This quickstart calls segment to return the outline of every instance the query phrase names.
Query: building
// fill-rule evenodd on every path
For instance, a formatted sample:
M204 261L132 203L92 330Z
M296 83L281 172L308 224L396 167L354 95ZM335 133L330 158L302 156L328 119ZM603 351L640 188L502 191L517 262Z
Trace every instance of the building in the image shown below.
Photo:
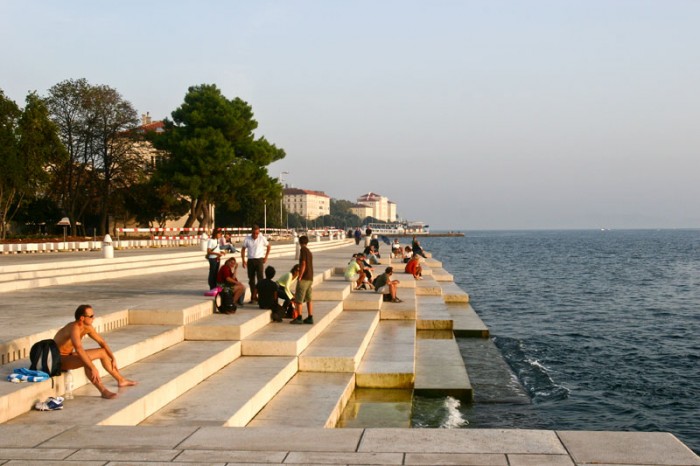
M367 210L364 212L372 212L365 215L359 215L358 212L362 210L357 207L357 212L354 206L351 210L359 216L357 217L363 218L370 216L380 221L393 222L397 221L397 205L386 197L376 193L370 192L357 198L357 204L367 207L372 210Z
M283 205L288 212L298 214L308 220L313 220L321 216L330 215L330 197L323 192L310 190L286 187L283 191Z
M362 220L368 217L373 217L373 208L369 206L361 204L354 204L350 209L351 212Z

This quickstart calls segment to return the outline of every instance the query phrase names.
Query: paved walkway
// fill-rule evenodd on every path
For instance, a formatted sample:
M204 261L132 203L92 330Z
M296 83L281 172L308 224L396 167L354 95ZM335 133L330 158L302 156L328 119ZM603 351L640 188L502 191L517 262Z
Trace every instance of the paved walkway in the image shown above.
M430 465L447 464L516 466L521 465L587 465L591 464L626 465L700 465L700 458L669 433L590 432L480 429L337 429L278 427L248 427L244 428L180 426L82 426L53 423L51 411L42 415L45 421L38 425L0 424L0 464L150 464L367 464L386 465L403 464ZM201 302L206 285L207 263L202 259L202 267L166 273L2 293L0 297L0 343L60 326L71 320L75 307L82 302L92 303L98 315L140 306L151 301L173 300L179 304ZM46 255L0 256L0 266L25 262L73 260L85 257L101 258L100 253L81 252ZM317 268L334 265L342 265L357 247L353 245L314 254ZM280 274L292 265L293 257L270 259ZM165 250L116 251L116 256L173 252ZM192 252L197 248L179 248Z

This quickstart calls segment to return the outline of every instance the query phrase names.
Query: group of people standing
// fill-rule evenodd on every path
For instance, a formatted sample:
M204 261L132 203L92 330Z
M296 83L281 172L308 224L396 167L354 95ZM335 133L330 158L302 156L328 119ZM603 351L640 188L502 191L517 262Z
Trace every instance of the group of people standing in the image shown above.
M260 234L260 226L253 225L251 234L244 239L241 248L241 264L247 272L251 296L250 304L258 304L261 309L271 309L273 320L280 322L285 314L292 318L291 324L313 324L312 284L313 280L313 256L308 247L308 236L299 237L300 250L299 261L277 281L272 281L277 271L271 266L266 267L271 247L266 237ZM236 313L237 305L242 305L245 293L245 285L238 280L237 275L238 264L235 256L228 257L220 268L221 261L228 251L236 252L230 241L222 241L222 231L217 229L207 243L207 259L209 263L208 283L211 290L220 286L233 295L233 305L222 312L228 314ZM307 303L307 319L302 319L302 304ZM283 304L279 305L279 299L283 299Z

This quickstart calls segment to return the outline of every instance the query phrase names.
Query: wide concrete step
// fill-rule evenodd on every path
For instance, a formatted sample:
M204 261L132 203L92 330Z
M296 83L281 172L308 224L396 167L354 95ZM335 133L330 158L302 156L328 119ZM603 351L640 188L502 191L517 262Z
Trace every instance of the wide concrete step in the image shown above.
M411 289L406 290L398 289L397 292L397 297L403 301L399 303L384 301L381 304L381 320L415 320L417 311L415 290Z
M448 330L426 330L417 332L416 347L416 372L414 390L416 394L427 396L450 396L465 400L473 400L473 392L466 368L453 333Z
M415 376L415 339L416 333L414 321L394 320L382 320L375 331L369 346L356 373L356 382L358 387L373 388L413 388Z
M196 258L175 259L161 262L151 262L146 265L142 263L129 263L111 267L107 270L96 272L90 271L91 267L84 267L71 270L63 270L65 274L56 273L40 278L35 278L7 281L0 283L0 292L10 292L33 288L91 282L95 281L120 278L133 276L135 273L139 275L150 275L196 268L206 268L206 263L202 257Z
M416 280L416 296L442 296L443 289L433 277L429 276L423 275L422 280Z
M184 327L135 325L129 325L103 335L112 349L120 368L126 367L142 359L184 341ZM0 424L31 410L36 401L42 401L51 396L63 396L65 389L63 376L56 376L51 380L38 383L24 383L18 384L4 383L0 384ZM89 383L82 369L73 371L74 387L78 388ZM28 359L21 359L4 366L8 375L15 368L24 367L28 368L30 364ZM108 384L114 381L96 360L95 364L104 380ZM88 339L84 345L86 349L97 347L95 343Z
M341 302L327 301L313 302L313 315L315 323L311 325L290 325L288 320L278 323L268 325L246 338L242 342L242 354L246 356L297 356L303 352L314 339L318 337L343 310ZM306 316L306 304L303 311Z
M417 303L416 324L417 330L453 330L453 315L449 310L449 305L445 303L441 296L419 296L415 298Z
M298 371L297 357L255 357L239 358L186 393L165 406L143 421L140 425L157 426L227 426L244 427Z
M261 309L256 305L246 304L245 306L239 307L236 313L232 315L218 314L213 314L203 318L185 326L185 340L243 340L256 332L271 323L271 311ZM277 323L274 325L281 325Z
M327 372L355 372L365 352L371 338L379 322L379 312L342 312L328 327L299 357L299 371Z
M371 290L360 290L354 291L343 301L343 308L347 311L377 311L381 309L382 299L381 295Z
M191 324L199 320L212 314L214 309L213 298L197 297L177 298L168 297L151 299L144 303L130 308L128 314L129 323L136 324L184 325Z
M464 292L459 286L452 282L441 282L440 286L442 289L442 294L443 298L446 303L469 303L469 297L468 293Z
M48 418L46 412L32 411L9 421L14 424L33 424L46 423L84 425L136 425L152 414L240 356L240 342L183 342L124 368L121 372L126 378L140 382L136 386L120 389L118 398L110 400L103 399L92 383L74 390L75 400L66 400L64 410L51 412ZM105 379L108 388L114 388L112 381Z
M435 279L436 281L441 282L452 282L454 281L454 277L453 275L442 268L432 268L432 275Z
M319 427L334 428L355 387L355 375L351 373L298 372L287 384L255 417L247 427ZM273 444L275 439L269 439Z
M351 283L346 281L332 280L325 280L318 285L313 287L313 301L342 301L351 293Z
M458 303L456 304L447 304L447 310L451 316L453 321L453 331L456 336L484 338L488 338L490 333L488 328L480 318L470 304Z

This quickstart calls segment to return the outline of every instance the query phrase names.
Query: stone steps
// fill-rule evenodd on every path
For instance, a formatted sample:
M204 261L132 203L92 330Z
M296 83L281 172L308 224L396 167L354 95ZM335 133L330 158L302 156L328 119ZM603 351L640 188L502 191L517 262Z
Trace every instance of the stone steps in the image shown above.
M246 425L287 383L297 373L298 367L297 357L266 357L242 356L186 393L168 404L143 421L140 425L155 426L226 426L241 427Z
M299 371L325 372L355 372L366 350L372 336L379 322L379 312L342 312L328 327L299 357Z
M182 342L128 366L120 371L126 378L138 381L138 385L119 390L119 396L111 400L103 400L94 386L90 384L74 390L75 400L66 400L64 410L51 412L49 422L45 412L31 411L10 421L10 424L35 424L48 423L82 425L136 425L161 408L221 369L240 356L241 342Z
M415 320L417 312L416 297L414 291L410 289L405 292L402 289L397 290L397 295L403 302L397 303L382 301L381 304L381 320Z
M184 327L135 325L130 325L108 333L105 335L120 367L126 367L142 359L183 341L184 335ZM26 383L16 384L4 383L0 384L0 423L16 417L31 410L36 401L42 401L51 396L63 395L65 389L63 376L55 376L52 380L38 383ZM82 369L73 371L74 387L79 388L89 383ZM13 369L21 367L29 367L29 359L21 359L4 366L9 374ZM110 386L114 380L102 367L98 360L94 362L106 385ZM88 340L85 345L86 349L97 347L92 340Z
M248 337L242 341L242 354L246 356L297 356L303 352L315 338L319 336L343 310L342 302L326 301L320 301L313 304L314 325L291 325L286 321L268 325Z
M232 315L218 314L213 314L205 317L185 326L185 339L190 341L193 340L242 340L247 338L270 323L271 319L269 310L260 309L255 305L246 304L244 307L239 307L236 313Z
M459 399L472 401L473 397L473 390L459 348L452 332L443 330L426 330L417 332L416 347L416 372L414 388L414 393L426 396L444 396L448 395Z
M277 426L294 427L317 427L334 428L355 387L355 374L348 373L298 372L285 386L255 417L247 426L256 428ZM269 440L274 443L274 439Z
M415 341L416 333L414 321L394 320L380 321L363 359L356 373L356 382L358 387L375 388L413 388L415 376Z

